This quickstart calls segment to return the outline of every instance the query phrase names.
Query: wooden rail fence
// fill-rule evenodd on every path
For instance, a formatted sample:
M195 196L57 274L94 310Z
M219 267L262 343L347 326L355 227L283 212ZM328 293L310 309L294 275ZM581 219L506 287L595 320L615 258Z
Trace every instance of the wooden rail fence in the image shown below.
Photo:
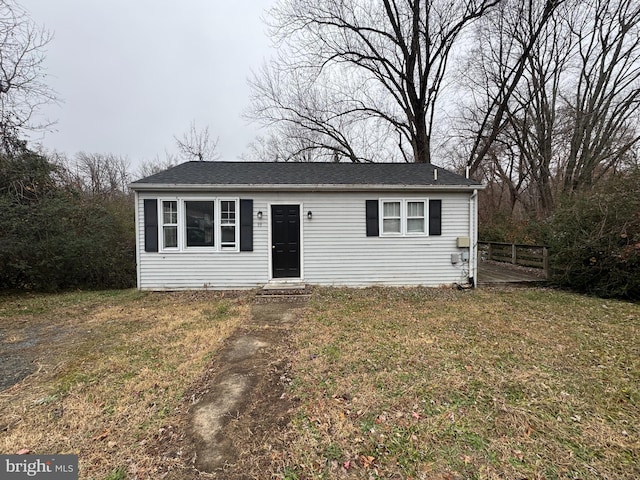
M547 246L541 245L532 245L478 241L478 252L481 259L509 263L529 267L538 268L543 270L546 278L548 279L550 271L549 266L549 251Z

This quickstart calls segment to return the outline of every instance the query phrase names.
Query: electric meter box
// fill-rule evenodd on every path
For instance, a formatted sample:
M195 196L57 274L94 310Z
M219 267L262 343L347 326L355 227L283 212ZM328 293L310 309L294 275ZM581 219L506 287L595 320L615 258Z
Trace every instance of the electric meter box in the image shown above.
M470 242L469 237L458 237L457 240L457 247L460 248L469 248L470 246Z

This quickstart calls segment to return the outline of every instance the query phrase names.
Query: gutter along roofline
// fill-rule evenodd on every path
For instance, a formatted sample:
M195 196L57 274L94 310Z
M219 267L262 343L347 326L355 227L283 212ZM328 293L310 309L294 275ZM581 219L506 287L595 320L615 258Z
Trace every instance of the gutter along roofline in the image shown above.
M192 184L142 183L134 182L128 186L135 191L178 191L201 192L221 191L226 192L236 191L240 192L268 192L272 191L283 192L331 192L342 191L359 192L382 191L436 191L459 192L470 192L483 189L487 186L481 184L461 185L439 185L435 184L415 185L389 184Z

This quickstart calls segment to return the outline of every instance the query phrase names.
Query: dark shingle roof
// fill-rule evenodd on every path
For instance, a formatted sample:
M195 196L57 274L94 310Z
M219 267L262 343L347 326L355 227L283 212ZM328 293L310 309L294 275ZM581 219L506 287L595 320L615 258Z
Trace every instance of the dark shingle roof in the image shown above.
M372 185L389 186L458 186L465 187L480 186L475 182L431 164L401 163L309 163L287 162L187 162L134 182L131 186L134 190L149 188L153 185L161 187L178 186L226 186L230 185L245 186L325 186L368 186ZM437 169L437 179L433 171Z

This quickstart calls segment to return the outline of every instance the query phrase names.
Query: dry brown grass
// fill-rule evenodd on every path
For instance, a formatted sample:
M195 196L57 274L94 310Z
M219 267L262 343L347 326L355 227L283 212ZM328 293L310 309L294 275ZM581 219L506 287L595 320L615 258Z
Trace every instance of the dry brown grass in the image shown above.
M289 425L274 427L267 457L241 459L252 478L307 479L631 479L640 478L640 305L540 289L455 291L427 289L316 289L290 340L291 384L285 394L294 406ZM25 447L36 453L79 453L82 479L103 479L120 467L126 472L109 478L160 478L160 471L187 472L192 459L180 447L191 394L206 383L207 369L223 341L250 313L251 296L232 298L213 293L147 294L131 291L38 296L0 297L0 320L5 338L16 344L34 331L50 340L39 348L37 372L0 394L0 452L11 453Z
M0 394L0 452L13 453L25 447L35 453L71 453L79 455L81 478L104 478L119 468L128 473L126 478L156 478L158 468L167 469L174 463L188 463L190 459L181 458L182 452L174 452L170 457L160 458L148 450L160 437L168 438L187 404L183 397L189 388L202 374L208 361L224 340L249 314L248 303L242 299L230 299L219 293L183 293L145 294L133 291L122 292L74 293L61 295L5 297L0 299L0 317L3 329L19 341L21 332L38 330L38 336L45 339L35 352L38 368L35 373Z
M277 474L286 479L334 478L543 479L566 478L595 479L640 478L640 390L639 306L549 290L528 289L462 292L447 290L362 289L317 291L304 320L297 325L293 394L301 398L301 405L286 435L290 449L282 453Z

